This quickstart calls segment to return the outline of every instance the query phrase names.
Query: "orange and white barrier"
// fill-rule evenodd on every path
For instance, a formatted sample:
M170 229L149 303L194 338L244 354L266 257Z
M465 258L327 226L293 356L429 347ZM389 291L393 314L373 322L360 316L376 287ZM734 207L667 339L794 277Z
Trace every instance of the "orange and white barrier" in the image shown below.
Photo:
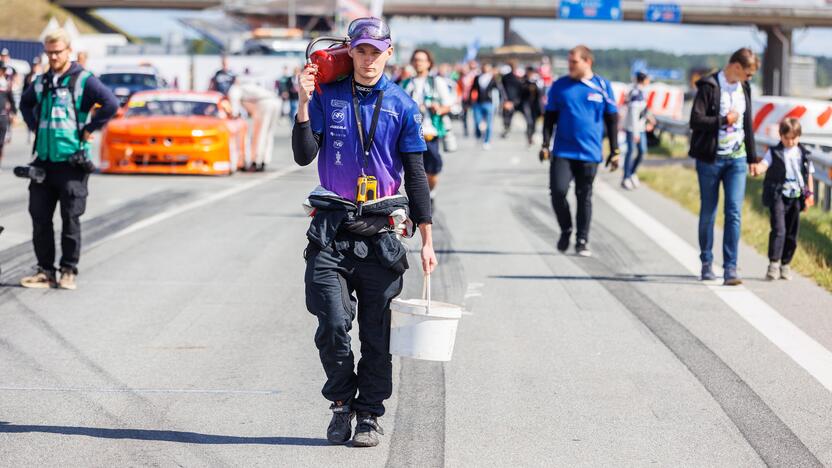
M683 119L684 95L684 87L669 85L662 83L652 83L645 90L645 94L647 101L647 107L653 115L678 120ZM612 82L614 98L620 110L626 110L626 103L627 97L633 85L620 82Z
M785 97L761 96L753 100L753 130L755 134L775 138L779 138L779 125L784 119L792 117L797 119L801 122L803 139L817 137L832 138L832 102L827 101Z

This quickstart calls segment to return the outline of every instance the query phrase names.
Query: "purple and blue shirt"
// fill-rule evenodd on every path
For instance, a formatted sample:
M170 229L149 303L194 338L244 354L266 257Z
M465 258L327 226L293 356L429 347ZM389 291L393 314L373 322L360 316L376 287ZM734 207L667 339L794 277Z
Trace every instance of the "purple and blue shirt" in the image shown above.
M378 179L378 198L397 194L401 186L403 173L402 153L420 153L426 151L421 122L422 116L416 103L398 86L383 75L370 92L359 100L359 110L366 139L371 125L373 113L379 92L384 91L377 127L366 166L364 167L364 156L353 107L353 94L352 79L346 79L333 83L321 85L322 93L315 93L310 103L310 119L312 131L322 135L318 164L320 182L323 187L346 199L355 200L357 179L363 172Z

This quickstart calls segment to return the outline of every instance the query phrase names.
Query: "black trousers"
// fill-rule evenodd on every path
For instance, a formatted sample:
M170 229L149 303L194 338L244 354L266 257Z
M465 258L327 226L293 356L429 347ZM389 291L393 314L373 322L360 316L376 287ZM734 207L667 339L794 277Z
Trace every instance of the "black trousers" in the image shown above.
M350 402L352 409L382 416L386 410L382 402L392 396L392 358L389 352L390 326L390 306L392 299L400 294L403 286L403 276L379 265L368 241L349 241L338 238L332 247L320 249L310 243L306 253L306 302L308 310L318 318L318 327L314 338L327 379L321 393L327 400ZM349 332L357 311L361 356L356 371Z
M30 182L29 210L33 225L33 244L39 268L49 271L55 271L55 262L56 252L53 219L56 206L60 203L60 213L62 218L60 267L70 269L77 274L77 266L80 258L81 242L81 225L80 218L85 212L88 193L88 174L79 169L72 167L67 163L51 163L42 165L46 170L46 179L41 183Z
M531 143L533 136L536 132L536 125L537 121L540 116L540 112L534 111L531 103L525 103L522 108L523 115L526 121L526 135L529 142Z
M572 232L573 226L571 212L567 198L570 181L575 180L575 191L577 202L576 222L577 226L577 239L587 241L589 240L590 225L592 213L592 188L598 165L597 163L585 162L554 156L550 166L550 187L551 199L558 223L562 232Z
M519 111L518 105L516 103L515 106L510 109L503 108L502 111L504 130L503 135L506 135L510 131L512 122L515 112Z
M769 238L769 243L768 256L771 261L780 261L784 265L790 263L796 250L799 230L800 202L798 198L788 198L781 196L776 196L770 208L770 218L771 230Z

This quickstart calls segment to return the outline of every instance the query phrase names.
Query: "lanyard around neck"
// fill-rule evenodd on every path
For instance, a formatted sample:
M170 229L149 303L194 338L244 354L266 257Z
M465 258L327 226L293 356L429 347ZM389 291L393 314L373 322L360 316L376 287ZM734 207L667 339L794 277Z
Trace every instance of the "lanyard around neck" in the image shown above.
M363 152L363 164L362 171L369 166L369 160L370 150L372 146L381 108L382 101L384 93L383 90L379 90L374 109L372 119L367 138L365 139L361 114L360 109L360 100L355 89L355 82L353 78L352 86L353 106L354 115Z

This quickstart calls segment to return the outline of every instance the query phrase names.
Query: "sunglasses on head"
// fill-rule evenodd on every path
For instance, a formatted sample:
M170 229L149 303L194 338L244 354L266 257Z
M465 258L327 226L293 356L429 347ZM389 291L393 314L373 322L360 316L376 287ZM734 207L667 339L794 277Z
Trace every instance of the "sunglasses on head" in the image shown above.
M357 19L351 22L348 28L348 36L352 39L363 38L367 38L379 40L385 40L390 39L390 31L388 26L379 18L366 17Z

